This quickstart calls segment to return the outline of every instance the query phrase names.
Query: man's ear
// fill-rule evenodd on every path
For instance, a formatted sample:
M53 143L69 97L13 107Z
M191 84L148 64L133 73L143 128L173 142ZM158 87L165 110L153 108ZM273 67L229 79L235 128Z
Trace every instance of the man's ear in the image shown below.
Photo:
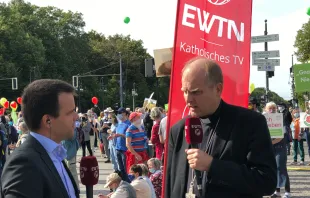
M216 87L217 96L221 97L223 90L223 84L222 83L218 83Z

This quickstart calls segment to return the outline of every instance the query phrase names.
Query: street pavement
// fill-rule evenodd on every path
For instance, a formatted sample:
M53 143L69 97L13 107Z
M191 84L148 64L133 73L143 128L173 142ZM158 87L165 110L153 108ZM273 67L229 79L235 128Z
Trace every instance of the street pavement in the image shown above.
M310 198L310 166L306 165L309 164L310 160L308 152L308 147L306 143L307 142L304 143L305 157L306 166L291 166L290 163L293 162L293 156L292 154L288 156L288 162L287 162L291 186L291 193L292 197L301 198ZM298 156L298 161L300 161L300 156ZM281 192L285 191L281 188ZM298 170L293 170L295 169L300 169Z
M289 154L288 159L288 167L291 186L291 193L292 197L297 198L310 198L310 166L304 165L306 166L293 166L289 165L293 160L293 156ZM104 188L106 182L106 178L109 174L113 172L112 165L111 163L106 164L104 163L105 159L100 156L99 150L96 150L94 154L97 158L99 165L99 180L98 184L94 186L94 198L100 193L105 194L109 194L109 190ZM308 148L306 144L304 145L305 151L305 158L306 164L310 163L310 159L308 153ZM86 198L86 190L84 185L80 184L81 198ZM81 158L81 148L78 153L77 159ZM77 163L78 171L79 175L79 163ZM284 189L281 189L281 193L284 194Z

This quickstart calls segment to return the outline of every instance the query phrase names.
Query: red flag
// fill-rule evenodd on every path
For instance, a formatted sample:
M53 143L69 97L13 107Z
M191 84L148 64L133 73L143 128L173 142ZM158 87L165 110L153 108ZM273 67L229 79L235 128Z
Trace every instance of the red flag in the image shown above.
M170 88L169 111L169 121L166 128L169 129L179 120L188 113L181 89L181 72L185 63L189 60L197 56L202 56L214 60L221 66L224 77L224 87L222 97L228 103L248 108L249 73L250 71L250 55L251 33L252 0L179 0L177 7L177 14L174 45L173 61Z

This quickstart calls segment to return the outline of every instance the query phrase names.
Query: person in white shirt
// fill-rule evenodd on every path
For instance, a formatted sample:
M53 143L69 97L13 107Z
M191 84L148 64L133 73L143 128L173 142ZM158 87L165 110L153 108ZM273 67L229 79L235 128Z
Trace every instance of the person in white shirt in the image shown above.
M150 187L151 188L152 198L156 198L155 190L153 185L149 177L148 178L149 170L146 164L140 163L142 164L138 164L142 169L142 177L145 181L146 179L146 181Z
M152 198L151 188L150 187L146 180L143 178L142 173L142 167L136 164L131 166L129 171L129 175L133 175L134 176L134 180L131 183L131 184L136 191L137 198Z

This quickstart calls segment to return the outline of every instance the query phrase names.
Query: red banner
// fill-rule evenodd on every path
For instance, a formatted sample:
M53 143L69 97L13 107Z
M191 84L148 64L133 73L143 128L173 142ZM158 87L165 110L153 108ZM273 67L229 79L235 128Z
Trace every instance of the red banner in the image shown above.
M184 116L189 114L181 90L181 72L185 63L193 57L200 56L215 60L221 66L224 77L224 87L222 97L228 103L248 108L249 77L250 67L251 22L252 10L252 0L179 0L178 2L175 34L172 71L171 75L169 109L169 118L168 129Z

